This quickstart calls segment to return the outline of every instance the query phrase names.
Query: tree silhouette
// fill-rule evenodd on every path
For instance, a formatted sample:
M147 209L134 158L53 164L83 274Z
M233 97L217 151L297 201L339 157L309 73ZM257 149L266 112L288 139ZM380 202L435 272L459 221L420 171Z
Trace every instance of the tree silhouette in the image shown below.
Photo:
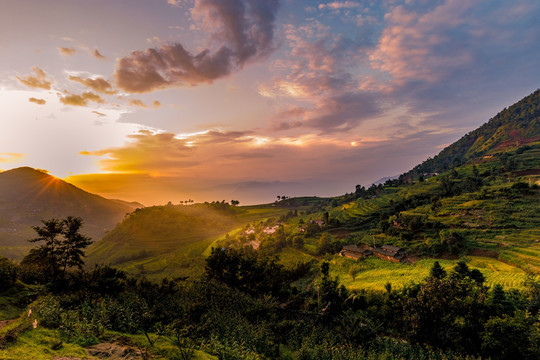
M55 279L59 277L64 277L66 272L69 267L74 267L81 268L84 263L82 258L85 256L84 251L92 242L90 238L80 233L83 222L81 218L69 216L63 220L54 218L46 221L42 221L43 226L37 226L33 227L39 237L29 240L31 242L46 242L36 250L33 256L37 255L42 260L41 264L49 274Z

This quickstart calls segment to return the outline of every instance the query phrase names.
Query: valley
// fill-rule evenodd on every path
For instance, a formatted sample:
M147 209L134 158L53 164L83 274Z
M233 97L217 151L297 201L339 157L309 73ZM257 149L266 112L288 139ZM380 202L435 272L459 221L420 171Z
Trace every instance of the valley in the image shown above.
M396 359L514 359L536 359L538 354L540 294L540 91L536 91L412 170L368 187L357 185L350 193L328 198L277 196L273 203L241 207L236 200L144 206L100 198L36 170L25 168L0 173L0 182L21 190L2 193L2 210L5 214L0 254L20 261L0 258L0 280L4 289L0 295L0 321L8 320L0 330L0 359L40 358L45 353L71 358L103 358L98 348L115 349L121 347L138 359L273 359ZM89 231L81 236L66 211L82 216ZM23 241L37 237L46 243L23 255L32 245ZM342 249L354 249L356 256L343 257ZM84 241L90 232L96 237L90 246ZM33 222L37 216L46 216L41 226ZM13 235L4 232L17 221Z

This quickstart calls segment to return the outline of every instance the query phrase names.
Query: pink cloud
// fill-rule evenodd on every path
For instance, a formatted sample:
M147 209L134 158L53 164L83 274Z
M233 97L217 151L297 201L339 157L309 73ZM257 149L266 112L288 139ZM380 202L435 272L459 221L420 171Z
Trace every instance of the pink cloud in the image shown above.
M473 61L470 49L457 46L451 32L458 28L462 30L467 21L467 11L472 3L456 0L449 0L427 13L408 10L402 6L397 6L384 16L387 24L383 31L376 48L371 52L370 61L373 68L390 74L394 80L401 82L414 79L423 81L436 82L445 76L449 70L469 64Z

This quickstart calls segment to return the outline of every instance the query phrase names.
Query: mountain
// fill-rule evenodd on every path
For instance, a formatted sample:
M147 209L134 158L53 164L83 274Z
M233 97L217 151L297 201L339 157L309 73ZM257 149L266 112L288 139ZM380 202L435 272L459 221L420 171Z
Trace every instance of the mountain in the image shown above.
M501 112L477 129L467 134L457 141L444 149L436 156L423 162L404 175L407 177L428 173L441 173L455 166L499 152L504 149L516 148L540 140L540 90L538 90Z
M109 200L97 195L89 193L62 180L30 167L22 167L0 173L0 255L16 258L23 256L32 245L26 241L34 237L36 232L30 227L40 225L42 220L53 218L64 218L68 216L78 216L84 220L84 226L82 232L94 239L98 240L123 219L126 214L143 205L140 204L124 202L120 200Z

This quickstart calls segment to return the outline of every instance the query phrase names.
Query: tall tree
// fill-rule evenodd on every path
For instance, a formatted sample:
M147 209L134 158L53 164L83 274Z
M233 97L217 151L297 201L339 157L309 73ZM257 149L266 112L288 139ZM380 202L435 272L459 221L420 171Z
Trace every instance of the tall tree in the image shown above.
M53 279L58 279L59 276L64 277L66 272L69 267L76 267L81 268L84 263L83 258L85 255L84 251L92 242L90 238L80 233L83 222L81 218L69 216L63 220L54 218L49 220L42 221L43 226L35 226L33 228L39 236L28 241L33 242L45 242L39 248L30 255L36 257L36 253L40 255L37 257L41 259L41 264Z

